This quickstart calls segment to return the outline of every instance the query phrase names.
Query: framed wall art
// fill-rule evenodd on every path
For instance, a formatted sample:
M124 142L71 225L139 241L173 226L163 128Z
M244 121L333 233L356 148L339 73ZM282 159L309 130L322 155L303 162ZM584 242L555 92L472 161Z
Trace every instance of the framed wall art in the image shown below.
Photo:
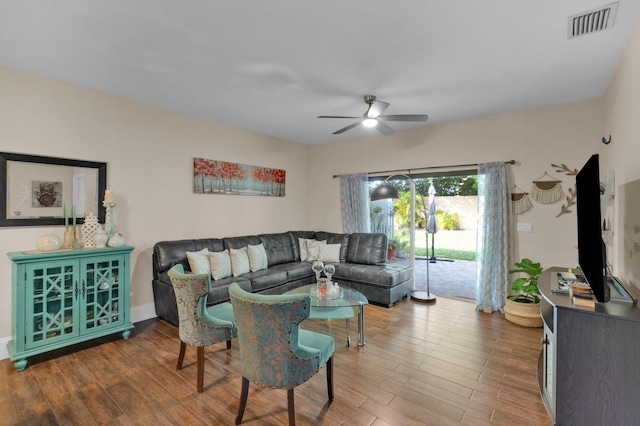
M105 221L105 209L99 201L99 196L106 190L106 163L60 158L28 155L0 152L0 227L17 226L64 225L63 205L74 206L79 224L83 223L83 217L89 213L95 213L101 222Z
M201 158L194 158L194 192L201 194L251 195L284 197L286 192L286 170L276 169Z

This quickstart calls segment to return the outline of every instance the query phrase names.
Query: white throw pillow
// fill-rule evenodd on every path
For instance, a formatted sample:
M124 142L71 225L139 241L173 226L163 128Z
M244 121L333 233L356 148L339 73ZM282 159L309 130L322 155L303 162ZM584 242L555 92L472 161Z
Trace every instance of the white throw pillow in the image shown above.
M267 258L266 251L262 243L258 245L247 245L250 268L251 272L266 269L268 266L268 262Z
M341 244L325 244L319 244L319 249L318 260L323 262L332 263L339 263L340 261L339 257L340 255Z
M308 257L307 244L308 240L303 238L299 238L299 242L300 258L301 261L306 261Z
M245 247L238 249L229 249L231 261L232 271L232 275L236 277L250 272L250 265L248 256L247 247Z
M307 239L307 253L308 255L306 260L309 261L314 261L318 260L320 245L325 245L327 244L326 240L324 241L319 241L311 239Z
M187 257L191 272L198 274L210 274L210 268L209 261L207 257L209 253L208 248L205 248L197 252L186 252Z
M232 273L231 260L228 249L220 252L210 252L207 257L210 265L211 275L214 280L219 280L231 276Z

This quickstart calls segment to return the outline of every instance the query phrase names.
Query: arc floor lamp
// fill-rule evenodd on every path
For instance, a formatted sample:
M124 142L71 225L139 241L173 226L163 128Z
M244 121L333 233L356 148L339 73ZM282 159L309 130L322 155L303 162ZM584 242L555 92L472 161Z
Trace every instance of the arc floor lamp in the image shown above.
M426 302L435 302L436 296L430 292L429 283L430 285L429 268L429 259L426 255L426 282L427 292L416 290L415 267L415 182L409 175L393 175L386 178L383 183L374 190L371 196L371 201L377 201L387 199L396 199L400 198L398 191L393 187L387 184L387 181L394 177L404 177L410 181L410 262L413 269L412 288L411 298L417 301ZM423 208L426 214L426 209L423 202Z

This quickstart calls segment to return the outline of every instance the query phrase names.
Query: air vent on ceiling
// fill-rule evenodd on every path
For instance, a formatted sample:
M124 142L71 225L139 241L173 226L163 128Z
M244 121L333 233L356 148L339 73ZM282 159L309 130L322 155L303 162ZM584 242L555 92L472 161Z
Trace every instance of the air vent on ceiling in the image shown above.
M568 38L570 39L609 29L613 27L614 22L618 5L618 1L593 10L592 10L569 17L568 22Z

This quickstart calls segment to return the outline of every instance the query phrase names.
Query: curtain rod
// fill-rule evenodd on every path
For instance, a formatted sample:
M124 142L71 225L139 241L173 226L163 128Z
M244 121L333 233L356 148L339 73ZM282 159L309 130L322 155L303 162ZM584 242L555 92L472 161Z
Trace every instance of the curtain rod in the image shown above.
M407 171L407 172L429 170L447 168L469 167L474 166L478 166L478 163L472 163L470 164L464 164L444 166L436 166L424 167L412 169L404 169L388 170L382 171L366 172L369 174L381 174L401 172ZM504 162L507 164L515 164L517 160L509 160ZM341 177L344 174L339 174L337 175L333 175L333 178Z

